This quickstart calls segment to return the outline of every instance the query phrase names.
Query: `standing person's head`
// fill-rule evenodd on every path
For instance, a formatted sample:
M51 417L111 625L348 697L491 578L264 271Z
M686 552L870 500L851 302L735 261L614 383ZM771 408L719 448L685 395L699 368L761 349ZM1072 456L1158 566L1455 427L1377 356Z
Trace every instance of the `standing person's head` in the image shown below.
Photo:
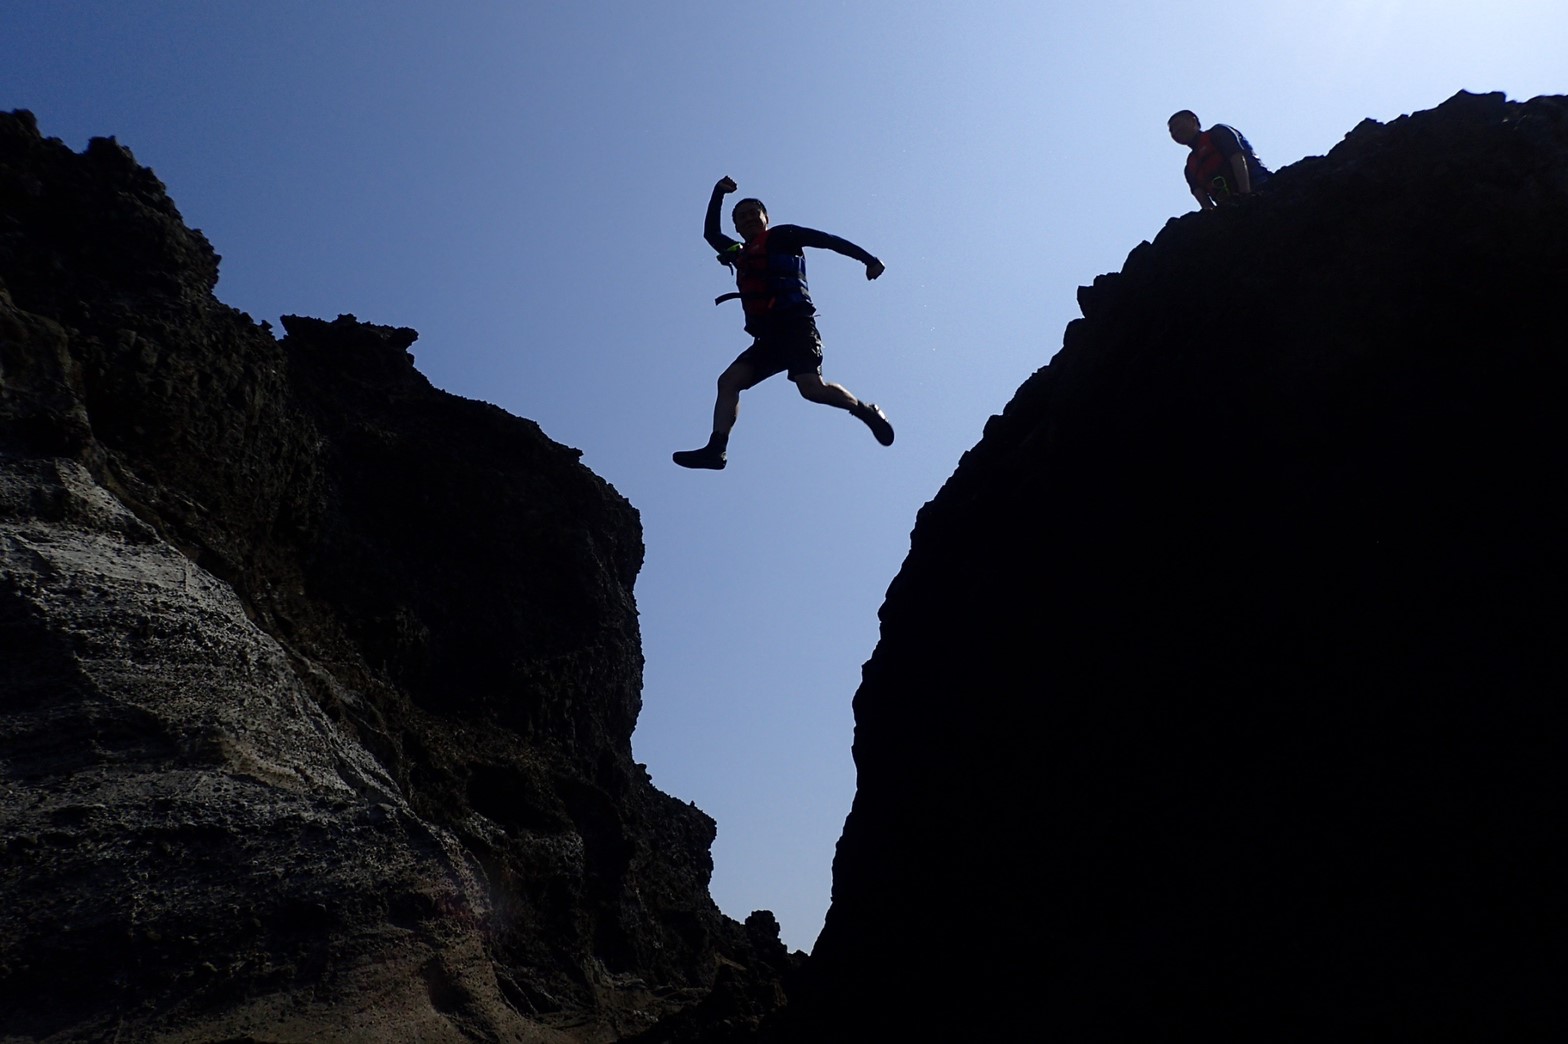
M769 220L765 206L758 198L745 198L736 203L732 211L732 219L737 230L746 241L753 239L768 227Z
M1185 145L1191 145L1201 132L1201 123L1195 113L1185 109L1177 112L1168 119L1168 128L1171 138L1178 143Z

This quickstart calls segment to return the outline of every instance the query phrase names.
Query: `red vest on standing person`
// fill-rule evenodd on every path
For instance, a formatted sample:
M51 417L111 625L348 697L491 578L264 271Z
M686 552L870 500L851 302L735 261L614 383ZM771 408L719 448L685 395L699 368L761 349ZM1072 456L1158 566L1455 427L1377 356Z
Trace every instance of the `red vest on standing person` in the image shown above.
M1212 191L1214 178L1223 177L1228 188L1230 180L1229 163L1213 139L1211 130L1201 132L1194 143L1186 164L1188 183L1198 189L1209 193L1211 197L1222 197L1228 195L1229 191L1217 193Z

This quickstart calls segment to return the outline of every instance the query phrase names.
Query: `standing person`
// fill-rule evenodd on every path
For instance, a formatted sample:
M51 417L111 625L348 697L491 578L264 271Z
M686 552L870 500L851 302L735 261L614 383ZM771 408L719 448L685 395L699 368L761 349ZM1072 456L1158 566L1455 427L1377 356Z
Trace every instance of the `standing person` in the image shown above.
M795 225L770 226L766 209L759 199L743 199L733 207L732 220L744 242L738 242L720 231L721 197L737 190L735 181L725 176L715 184L707 210L703 237L719 254L719 261L734 268L739 292L721 296L716 303L737 298L742 302L746 330L755 340L719 375L711 438L702 449L674 452L674 462L686 468L723 469L726 465L728 436L737 418L740 394L776 373L785 372L805 399L845 410L866 424L881 445L891 446L895 432L881 409L858 398L841 385L823 381L821 340L814 321L815 310L807 287L803 247L829 249L864 263L868 280L879 278L886 266L864 249L837 236Z
M1185 176L1190 190L1203 209L1213 209L1217 204L1229 202L1257 191L1269 179L1270 173L1258 158L1246 138L1238 131L1222 123L1204 132L1198 117L1191 110L1182 110L1169 117L1168 128L1171 138L1191 150L1185 169Z

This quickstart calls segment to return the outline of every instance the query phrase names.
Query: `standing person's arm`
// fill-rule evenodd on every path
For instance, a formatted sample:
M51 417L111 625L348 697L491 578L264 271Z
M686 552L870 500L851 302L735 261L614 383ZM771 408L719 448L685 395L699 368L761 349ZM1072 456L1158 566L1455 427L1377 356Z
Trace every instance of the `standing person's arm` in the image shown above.
M1235 177L1239 195L1248 195L1252 192L1250 174L1244 153L1239 151L1229 158L1231 167Z
M1189 167L1184 166L1183 175L1185 181L1188 185L1190 192L1199 204L1201 209L1212 209L1214 205L1204 188L1195 182Z
M1250 172L1245 153L1235 135L1222 125L1217 125L1211 132L1213 140L1223 156L1228 160L1230 169L1233 175L1238 195L1248 195L1252 192Z

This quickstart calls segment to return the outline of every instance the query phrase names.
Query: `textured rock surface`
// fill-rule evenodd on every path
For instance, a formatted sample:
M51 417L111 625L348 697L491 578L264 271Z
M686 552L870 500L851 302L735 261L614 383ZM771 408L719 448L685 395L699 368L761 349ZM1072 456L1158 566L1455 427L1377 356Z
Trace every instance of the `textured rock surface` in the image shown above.
M1181 217L1079 296L1086 317L1069 325L1061 353L1026 383L917 521L910 554L882 609L882 636L855 700L858 791L834 864L834 904L807 968L815 990L793 1005L792 1039L1435 1039L1545 1039L1564 980L1565 866L1556 843L1568 788L1563 642L1565 393L1568 360L1568 99L1459 95L1434 111L1356 129L1328 155L1288 167L1264 195L1238 208Z
M641 657L632 585L643 555L638 517L624 499L529 422L434 390L412 367L413 330L288 317L284 340L213 298L218 259L200 233L186 229L159 181L109 138L75 155L21 113L0 116L0 855L0 1035L9 1039L612 1040L701 998L718 974L771 977L791 963L717 912L706 892L714 825L701 811L656 791L629 752L640 697Z

